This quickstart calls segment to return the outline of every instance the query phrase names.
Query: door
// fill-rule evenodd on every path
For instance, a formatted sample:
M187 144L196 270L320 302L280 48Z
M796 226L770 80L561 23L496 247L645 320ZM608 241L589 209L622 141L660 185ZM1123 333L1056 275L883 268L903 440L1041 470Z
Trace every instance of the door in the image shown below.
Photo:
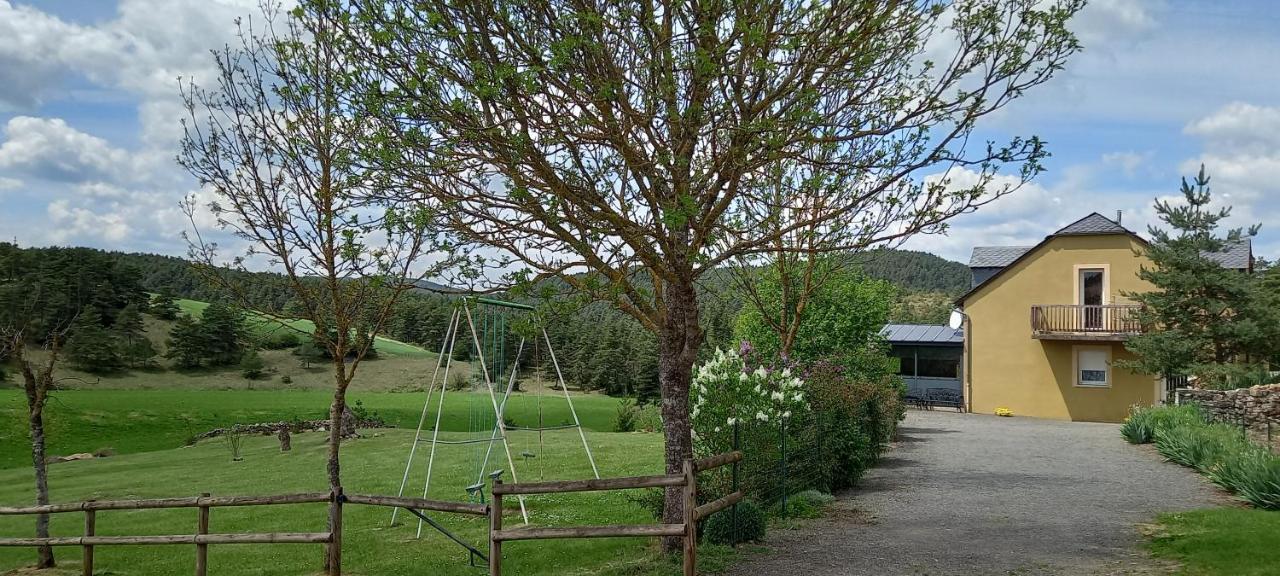
M1103 329L1104 279L1104 269L1081 269L1079 273L1079 288L1078 292L1082 309L1082 323L1085 331Z

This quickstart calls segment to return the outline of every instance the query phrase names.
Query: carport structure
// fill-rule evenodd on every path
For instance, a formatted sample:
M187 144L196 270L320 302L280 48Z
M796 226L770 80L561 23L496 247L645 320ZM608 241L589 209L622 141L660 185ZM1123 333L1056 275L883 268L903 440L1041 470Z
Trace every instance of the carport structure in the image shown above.
M910 324L890 324L883 327L879 334L891 345L891 355L899 360L899 374L907 385L907 401L927 406L941 405L963 408L962 367L964 337L962 329L954 329L947 326Z

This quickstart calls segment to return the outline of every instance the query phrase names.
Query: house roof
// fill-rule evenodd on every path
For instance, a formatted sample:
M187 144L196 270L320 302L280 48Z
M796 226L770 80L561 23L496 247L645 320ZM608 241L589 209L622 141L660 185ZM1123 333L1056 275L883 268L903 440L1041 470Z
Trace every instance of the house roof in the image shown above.
M1250 269L1252 257L1251 238L1242 238L1237 242L1227 242L1221 252L1203 252L1202 255L1224 267L1234 269Z
M1002 274L1010 267L1044 244L1058 236L1103 235L1122 234L1131 236L1144 245L1148 244L1147 240L1116 222L1098 213L1094 212L1056 231L1034 246L998 246L974 247L969 266L973 268L1002 268L981 283L973 287L956 301L960 306L970 296ZM1251 269L1252 254L1251 239L1243 238L1238 242L1230 243L1220 252L1205 252L1204 256L1225 267L1247 270Z
M947 326L908 324L887 324L880 331L880 335L893 344L964 344L963 329L953 329Z
M1106 234L1134 234L1116 222L1095 212L1060 229L1050 236Z
M978 246L973 248L969 264L969 268L1005 267L1034 247L1032 246Z

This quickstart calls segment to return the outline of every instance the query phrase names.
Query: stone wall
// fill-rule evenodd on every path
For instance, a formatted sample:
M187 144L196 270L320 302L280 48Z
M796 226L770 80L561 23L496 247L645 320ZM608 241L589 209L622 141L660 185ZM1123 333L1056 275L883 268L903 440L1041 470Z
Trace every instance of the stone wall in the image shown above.
M1270 384L1241 389L1225 390L1177 389L1175 398L1179 404L1190 402L1198 403L1217 420L1243 425L1247 424L1251 429L1266 429L1268 421L1280 431L1280 384Z

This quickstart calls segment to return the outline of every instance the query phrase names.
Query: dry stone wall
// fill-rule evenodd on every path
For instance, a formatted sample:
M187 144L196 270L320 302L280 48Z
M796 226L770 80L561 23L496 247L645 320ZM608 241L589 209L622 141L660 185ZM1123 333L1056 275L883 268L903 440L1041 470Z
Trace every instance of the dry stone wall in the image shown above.
M1280 383L1233 390L1214 390L1180 389L1175 392L1178 404L1190 402L1198 403L1216 420L1245 425L1252 429L1265 429L1269 422L1273 428L1280 430Z

